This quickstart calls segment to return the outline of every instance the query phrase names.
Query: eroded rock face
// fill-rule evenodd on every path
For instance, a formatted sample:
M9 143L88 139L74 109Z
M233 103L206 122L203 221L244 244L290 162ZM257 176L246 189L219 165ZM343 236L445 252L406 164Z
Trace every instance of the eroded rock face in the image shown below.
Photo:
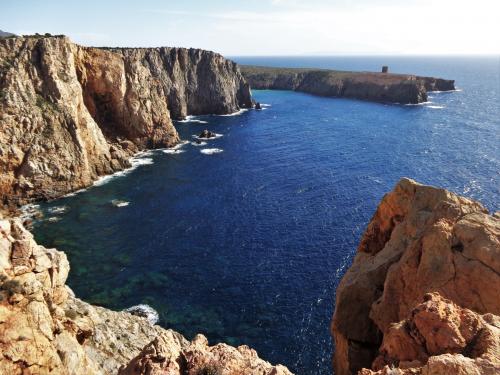
M423 300L427 293L436 292L460 307L470 309L476 313L500 315L500 300L498 296L500 285L500 221L497 217L491 216L481 204L438 188L420 185L411 180L402 179L393 190L383 198L362 239L352 266L342 280L337 291L336 307L331 328L336 346L334 361L335 373L339 375L355 373L362 368L371 368L383 342L389 342L384 338L391 332L389 337L403 337L404 330L395 330L394 324L405 320ZM416 360L423 365L427 357L429 364L439 350L425 346L425 352L403 340L405 347L401 352L406 352L405 362ZM457 348L450 347L446 353L457 353ZM472 321L467 329L474 330ZM387 351L383 345L381 352Z
M220 344L210 347L206 338L202 335L197 335L189 345L172 350L172 346L161 336L145 347L143 351L126 366L119 371L119 375L163 375L172 374L195 375L201 374L220 375L292 375L286 367L280 365L274 366L258 357L257 352L245 345L235 348L225 344Z
M120 369L123 374L198 374L198 369L215 368L222 374L291 374L285 367L272 365L260 359L254 351L244 346L235 348L222 344L210 346L201 335L191 343L178 333L149 323L147 319L124 312L116 312L90 305L76 298L65 283L69 270L69 264L64 253L37 245L32 236L22 225L18 219L4 219L0 218L0 347L2 354L0 358L0 374L16 374L93 375L116 374Z
M401 374L495 374L500 373L500 318L492 314L479 315L468 309L461 308L452 302L443 298L437 293L431 293L424 296L424 302L416 306L405 320L391 325L386 331L378 355L373 364L373 370L361 370L360 375L380 375L390 373L391 369L399 367Z
M171 119L181 118L188 114L229 113L252 105L250 90L235 64L212 52L192 49L166 48L138 49L103 49L80 47L65 37L17 37L0 40L0 197L3 204L24 203L30 199L51 198L90 185L97 177L128 167L130 156L140 149L171 146L178 141L178 136Z

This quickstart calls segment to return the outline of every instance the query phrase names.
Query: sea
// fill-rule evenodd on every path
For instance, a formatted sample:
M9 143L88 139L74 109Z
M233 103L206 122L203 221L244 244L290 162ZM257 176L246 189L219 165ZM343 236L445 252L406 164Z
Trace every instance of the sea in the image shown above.
M207 336L211 344L249 345L270 362L284 364L298 374L331 374L332 343L329 327L334 308L336 287L354 257L360 239L381 198L403 177L445 188L483 203L492 212L499 209L500 177L500 58L496 56L338 57L232 57L237 63L281 67L313 67L355 71L379 71L384 64L393 72L435 76L456 80L456 92L430 93L429 102L418 105L391 105L354 100L319 97L296 92L253 90L253 97L263 105L263 111L247 110L228 116L196 116L174 123L184 143L173 149L146 152L134 158L134 168L99 181L91 188L39 206L45 217L34 222L34 236L39 243L67 252L71 267L68 283L77 296L91 303L119 310L146 303L158 312L160 326L179 331L189 339L199 332ZM198 145L195 136L205 128L219 135Z

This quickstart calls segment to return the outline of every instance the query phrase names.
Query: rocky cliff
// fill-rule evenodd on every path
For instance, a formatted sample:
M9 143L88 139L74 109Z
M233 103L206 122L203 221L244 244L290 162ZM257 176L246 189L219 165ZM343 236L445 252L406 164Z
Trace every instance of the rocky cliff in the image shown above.
M200 50L176 48L126 49L103 49L82 47L72 43L65 37L46 37L39 36L0 39L0 197L4 203L25 202L31 199L50 198L90 185L98 176L114 172L129 166L128 158L140 149L170 146L178 142L178 135L171 121L192 114L219 114L230 113L252 105L249 87L234 63L215 53Z
M428 77L420 77L412 75L360 72L347 72L328 70L256 67L258 66L241 66L242 73L253 89L293 90L321 96L334 97L341 97L381 102L408 104L415 104L427 101L427 91L443 91L454 90L454 81Z
M337 290L336 305L331 328L336 347L334 358L335 375L355 374L364 367L363 374L500 374L500 251L500 218L489 214L481 204L438 188L420 185L411 180L402 179L393 190L384 197L364 234L352 265L343 278Z
M223 344L209 346L205 337L198 335L191 343L178 333L150 324L147 319L124 312L115 312L88 304L76 298L65 283L69 270L69 263L64 253L37 245L30 233L26 231L18 219L3 219L0 215L0 350L0 373L12 375L21 374L87 375L128 374L145 374L192 375L207 374L230 375L288 375L292 374L283 366L274 366L259 358L255 351L245 346L236 348Z

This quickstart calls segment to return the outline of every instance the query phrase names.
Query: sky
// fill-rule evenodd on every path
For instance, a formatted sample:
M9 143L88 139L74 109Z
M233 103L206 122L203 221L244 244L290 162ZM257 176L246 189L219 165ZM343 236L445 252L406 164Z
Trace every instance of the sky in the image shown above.
M257 55L318 55L477 54L500 54L500 0L252 0L183 0L179 1L167 0L88 0L84 1L60 0L0 0L0 29L18 34L46 33L65 34L78 43L91 46L115 46L138 47L171 46L204 48L230 56Z

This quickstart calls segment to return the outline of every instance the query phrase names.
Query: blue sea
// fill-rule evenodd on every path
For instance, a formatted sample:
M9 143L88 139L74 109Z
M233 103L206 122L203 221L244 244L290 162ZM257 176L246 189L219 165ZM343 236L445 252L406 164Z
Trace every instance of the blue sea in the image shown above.
M175 124L185 144L175 150L150 152L141 156L137 167L76 195L40 205L46 219L35 222L34 234L40 243L67 252L71 265L69 284L81 299L114 309L121 309L142 303L149 304L159 312L161 325L178 331L191 338L198 332L205 334L212 344L223 341L233 345L246 344L256 349L262 357L274 363L283 363L298 374L331 374L332 345L328 325L333 314L336 287L354 256L358 242L379 201L404 175L426 184L437 185L482 202L490 210L499 210L500 171L500 59L496 57L241 57L233 59L244 64L378 71L382 65L389 65L391 72L411 73L455 79L458 92L431 93L428 103L413 106L389 105L344 99L332 99L285 91L253 91L254 99L266 105L262 111L251 110L232 116L201 116ZM193 145L194 136L206 128L221 135L205 145Z

